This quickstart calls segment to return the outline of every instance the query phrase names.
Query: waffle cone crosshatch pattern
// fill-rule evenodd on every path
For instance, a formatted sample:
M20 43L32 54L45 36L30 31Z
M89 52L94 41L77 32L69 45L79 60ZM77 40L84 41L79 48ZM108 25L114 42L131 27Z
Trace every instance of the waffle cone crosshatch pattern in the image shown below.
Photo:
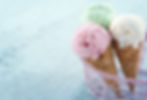
M125 78L122 74L121 69L119 69L118 74L119 72L119 76L115 76L109 75L110 74L98 70L94 68L89 64L85 62L84 63L84 69L85 79L88 90L91 95L95 97L96 100L147 100L147 70L144 69L146 65L146 61L145 60L147 56L147 37L146 39L143 46L142 56L141 57L139 70L138 75L136 80ZM104 80L104 79L108 79L116 81L120 86L121 93L121 97L117 97L112 88L105 83ZM135 88L135 90L132 94L132 91L131 93L128 86L127 84L129 83L134 84Z

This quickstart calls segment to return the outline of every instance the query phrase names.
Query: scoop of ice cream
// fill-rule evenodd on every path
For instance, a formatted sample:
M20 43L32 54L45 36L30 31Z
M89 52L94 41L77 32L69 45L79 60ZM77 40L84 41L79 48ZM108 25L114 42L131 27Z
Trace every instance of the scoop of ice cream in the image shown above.
M120 16L115 19L112 23L110 28L112 36L115 38L113 39L116 39L120 45L120 47L125 47L130 45L134 47L134 48L138 47L138 44L142 41L144 40L145 36L145 25L143 19L137 16L133 15L122 15L124 16Z
M88 24L81 26L76 32L74 37L73 39L73 43L72 45L74 50L80 57L85 59L86 58L90 58L94 59L98 58L101 54L103 54L110 43L111 38L110 36L105 29L97 25L93 24Z
M83 20L87 22L87 21L90 22L91 22L102 25L103 26L106 28L108 28L109 27L111 22L114 17L114 11L111 5L112 4L104 3L95 3L97 4L90 5L85 11L82 17Z

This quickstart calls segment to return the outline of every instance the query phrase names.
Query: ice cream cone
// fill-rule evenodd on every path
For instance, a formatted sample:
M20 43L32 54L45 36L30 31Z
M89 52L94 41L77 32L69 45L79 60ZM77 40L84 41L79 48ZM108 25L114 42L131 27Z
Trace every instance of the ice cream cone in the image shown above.
M81 59L86 61L87 62L92 66L98 70L100 70L107 73L111 75L113 75L117 76L117 72L113 59L112 45L111 42L112 40L110 34L102 27L98 25L94 24L87 24L81 27L80 27L76 33L75 37L73 39L73 48L74 50ZM115 89L114 90L117 96L120 97L121 95L119 87L119 85L116 81L109 79L104 79L109 87L110 86Z
M121 49L119 45L116 40L113 44L114 44L114 47L117 53L119 59L122 66L122 69L126 77L132 79L136 79L138 72L139 65L140 61L140 59L142 48L142 43L139 43L139 46L136 48L131 47L133 46L129 46L122 48ZM135 87L134 85L136 84L128 83L129 87L131 92L134 92L135 91Z
M117 76L117 71L114 61L113 56L112 45L110 45L107 49L103 54L104 55L101 55L98 59L94 60L90 58L87 58L86 60L90 65L96 69L111 75ZM110 86L115 92L118 97L121 97L121 94L119 84L114 80L108 79L104 79L108 86Z
M139 67L141 53L142 49L142 45L145 37L145 28L144 21L140 17L133 15L124 15L117 17L112 23L110 29L112 35L114 39L114 43L113 44L117 54L120 61L121 66L124 73L126 77L130 79L134 79L135 80L137 76ZM128 83L131 93L135 91L135 87L133 83Z

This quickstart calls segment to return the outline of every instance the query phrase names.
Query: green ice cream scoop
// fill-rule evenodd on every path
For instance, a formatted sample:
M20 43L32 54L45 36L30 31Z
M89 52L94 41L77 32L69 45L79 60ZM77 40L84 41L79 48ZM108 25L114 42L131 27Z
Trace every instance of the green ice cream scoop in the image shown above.
M83 20L87 22L88 20L88 22L92 22L98 24L99 24L104 27L106 28L110 28L109 27L113 19L115 14L114 15L114 11L111 5L112 4L104 3L98 3L94 4L88 7L84 13L82 19L83 17Z

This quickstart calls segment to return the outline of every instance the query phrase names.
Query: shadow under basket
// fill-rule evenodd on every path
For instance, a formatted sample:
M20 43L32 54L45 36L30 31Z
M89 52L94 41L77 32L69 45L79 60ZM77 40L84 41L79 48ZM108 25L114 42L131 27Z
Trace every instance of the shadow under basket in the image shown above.
M137 76L136 80L128 79L123 77L122 73L121 70L119 70L119 73L121 73L119 76L113 76L95 69L91 66L85 63L84 67L84 71L86 84L90 93L94 96L96 100L147 100L147 70L140 69ZM118 98L114 92L112 88L109 87L104 81L104 79L107 79L114 80L119 84L121 89L120 89L122 96L121 98ZM145 65L147 66L145 59L147 59L147 41L144 45L141 61L140 67L141 69L143 65L145 68ZM135 88L135 89L134 93L130 92L128 85L128 83L134 84ZM144 64L142 64L143 62Z

